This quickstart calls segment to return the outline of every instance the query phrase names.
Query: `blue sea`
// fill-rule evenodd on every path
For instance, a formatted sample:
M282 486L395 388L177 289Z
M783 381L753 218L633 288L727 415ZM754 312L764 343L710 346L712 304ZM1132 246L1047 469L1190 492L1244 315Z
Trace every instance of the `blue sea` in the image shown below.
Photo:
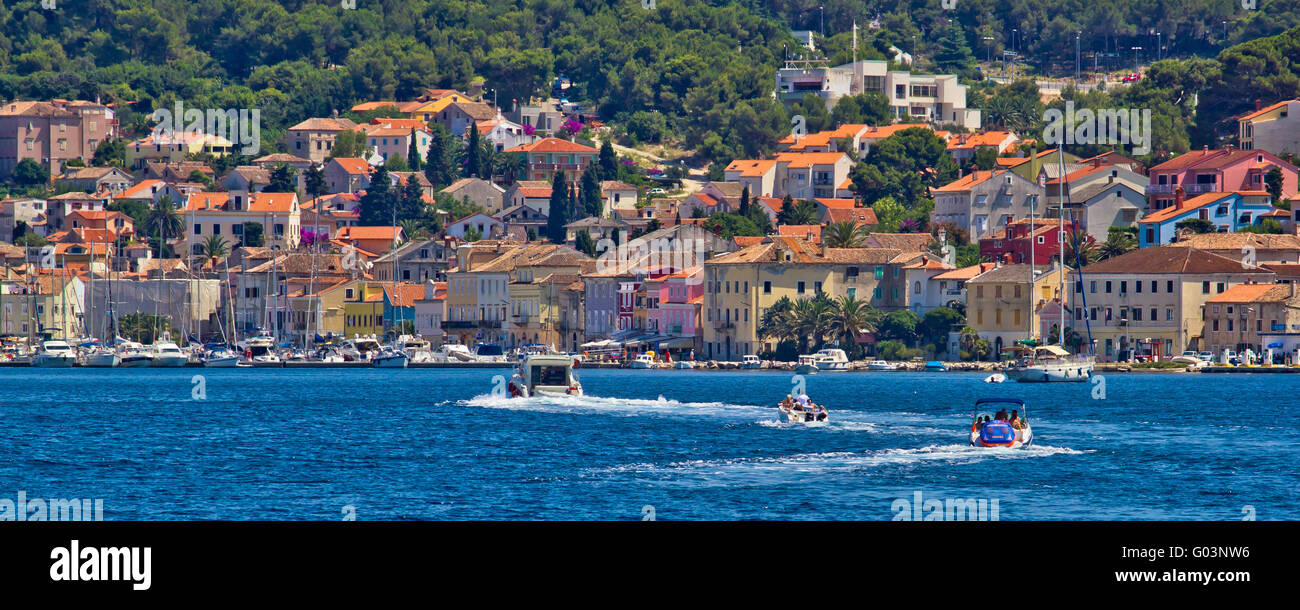
M508 369L306 370L276 369L0 369L0 498L102 498L105 520L449 520L639 520L653 512L657 520L891 520L901 513L897 501L917 498L997 500L999 520L1267 520L1300 518L1300 375L1106 374L1103 388L1093 384L987 384L975 373L825 373L805 378L808 394L830 408L832 422L811 426L779 423L774 405L793 388L790 373L578 369L586 397L513 399L492 397L493 379ZM966 443L974 401L983 396L1026 400L1036 440L1028 450L970 448Z

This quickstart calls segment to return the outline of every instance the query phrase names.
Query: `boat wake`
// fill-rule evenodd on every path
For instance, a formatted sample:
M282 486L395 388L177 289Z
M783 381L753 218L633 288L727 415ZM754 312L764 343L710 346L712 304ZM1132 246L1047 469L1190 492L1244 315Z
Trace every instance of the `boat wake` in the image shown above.
M666 415L671 416L723 417L738 419L752 419L757 413L769 411L766 407L718 402L683 402L667 399L660 395L657 399L616 398L589 396L538 396L526 398L513 398L488 395L480 395L468 400L458 401L460 405L472 407L564 413L600 413L616 416Z
M1025 449L989 449L953 444L906 449L886 449L863 452L838 452L812 453L775 457L683 461L664 464L637 463L590 471L594 475L623 475L648 476L664 480L690 479L695 484L715 484L724 485L750 483L755 484L770 483L792 477L802 478L811 475L822 477L837 474L873 476L879 467L898 466L902 467L927 464L960 465L990 460L1014 460L1063 455L1079 455L1086 452L1065 447L1035 446Z

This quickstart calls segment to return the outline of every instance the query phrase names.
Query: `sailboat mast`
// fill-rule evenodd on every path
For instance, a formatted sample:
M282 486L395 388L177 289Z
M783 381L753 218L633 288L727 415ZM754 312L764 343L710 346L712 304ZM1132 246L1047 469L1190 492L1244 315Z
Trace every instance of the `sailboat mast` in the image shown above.
M1059 218L1058 223L1058 257L1061 263L1059 291L1060 301L1058 305L1060 312L1060 321L1058 325L1058 343L1064 348L1065 310L1068 296L1065 290L1064 278L1065 274L1064 251L1065 244L1064 233L1065 207L1068 203L1068 190L1066 177L1064 170L1063 152L1062 147L1058 147L1058 166L1060 174L1060 182L1058 189Z

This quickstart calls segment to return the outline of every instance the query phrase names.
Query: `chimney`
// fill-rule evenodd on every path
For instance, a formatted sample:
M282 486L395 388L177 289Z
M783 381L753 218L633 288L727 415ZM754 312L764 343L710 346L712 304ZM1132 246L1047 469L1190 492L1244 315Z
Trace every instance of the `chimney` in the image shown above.
M1228 145L1225 145L1225 151L1229 153L1233 151L1234 147L1230 144L1226 144Z
M1261 110L1262 107L1261 100L1257 98L1257 99L1254 100L1255 106L1255 110L1257 111Z
M1175 188L1175 209L1181 209L1183 206L1185 198L1185 192L1184 187L1180 185Z

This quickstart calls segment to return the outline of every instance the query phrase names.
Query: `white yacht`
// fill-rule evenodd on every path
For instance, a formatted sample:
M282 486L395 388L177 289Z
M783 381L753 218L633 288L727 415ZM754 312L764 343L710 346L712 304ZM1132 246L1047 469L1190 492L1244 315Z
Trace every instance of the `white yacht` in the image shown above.
M819 370L815 357L812 355L798 355L798 361L793 371L798 374L809 375L816 374Z
M474 354L477 362L482 362L503 363L508 362L507 356L501 346L496 344L480 344L476 346Z
M188 356L174 343L165 341L156 343L153 345L153 358L150 366L155 367L165 367L172 368L185 366L188 362Z
M371 361L374 367L379 368L406 368L408 363L409 358L405 352L386 345L377 353L371 357Z
M819 371L828 372L845 372L850 370L850 363L844 350L835 348L827 348L818 351L814 356L814 361Z
M742 355L741 368L751 370L761 369L762 364L760 360L756 355L751 354L747 354L743 356Z
M444 343L433 353L433 362L447 363L450 362L477 362L476 357L465 345L456 343Z
M433 354L429 342L417 336L412 336L404 335L397 340L397 345L401 346L401 350L406 354L410 363L424 363L433 361Z
M214 350L203 359L203 366L210 368L234 368L240 366L241 360L239 354L223 347Z
M1007 377L1018 382L1087 382L1091 377L1095 367L1095 360L1092 356L1073 355L1059 345L1047 345L1031 348L1020 346L1004 349L1004 351L1014 352L1020 355L1014 363L1005 370Z
M359 355L359 359L364 360L370 360L384 348L374 335L368 336L356 336L351 342L353 346Z
M107 368L117 367L121 362L121 357L114 349L102 346L98 346L91 349L84 357L83 365L88 367Z
M42 341L41 347L33 357L30 364L35 367L56 368L64 368L73 366L77 361L76 353L66 341L57 340Z
M150 367L153 359L153 353L140 343L129 341L120 344L121 353L119 366L128 368L145 367Z

